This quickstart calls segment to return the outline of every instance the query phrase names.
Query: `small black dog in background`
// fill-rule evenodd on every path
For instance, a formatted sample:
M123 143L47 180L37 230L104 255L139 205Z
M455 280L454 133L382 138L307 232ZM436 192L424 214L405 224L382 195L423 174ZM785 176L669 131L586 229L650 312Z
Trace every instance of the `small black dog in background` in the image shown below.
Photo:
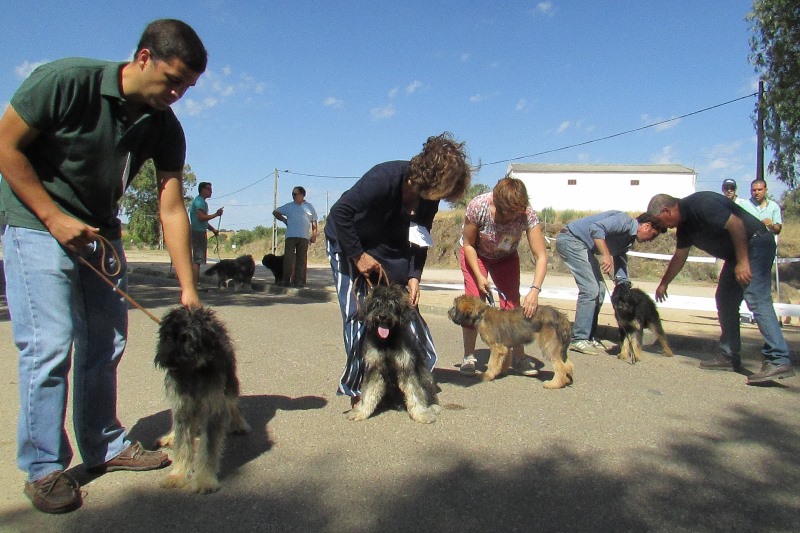
M262 264L268 269L272 272L275 279L275 283L281 282L283 275L283 265L284 257L283 255L277 256L271 253L266 255L262 259Z
M665 355L670 357L674 355L668 344L655 302L644 292L637 288L632 288L630 282L624 281L616 285L611 296L611 301L619 327L620 335L622 341L619 359L628 359L632 364L640 360L644 327L648 328L656 335Z
M252 278L255 272L255 263L252 255L243 255L233 259L223 259L205 271L205 276L217 275L218 288L221 288L223 284L227 287L230 280L234 281L234 289L238 291L240 287L241 289L246 283L252 291Z
M227 432L242 434L250 432L250 428L242 415L239 405L239 383L236 373L235 353L226 328L210 308L191 310L179 306L165 314L160 325L158 342L154 364L165 371L165 390L172 412L173 425L171 432L158 440L158 446L172 447L174 451L172 471L161 481L164 488L187 488L192 491L205 494L219 490L218 471ZM195 447L195 437L199 441Z

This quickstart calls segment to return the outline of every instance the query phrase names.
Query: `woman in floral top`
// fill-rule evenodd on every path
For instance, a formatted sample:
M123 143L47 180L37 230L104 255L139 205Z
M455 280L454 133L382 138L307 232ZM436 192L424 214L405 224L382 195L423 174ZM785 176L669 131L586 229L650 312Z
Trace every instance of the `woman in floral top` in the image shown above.
M506 176L498 182L492 192L478 196L469 203L465 215L460 253L460 263L465 283L465 294L486 299L491 287L488 276L492 278L499 294L500 309L520 308L520 261L517 249L522 236L526 236L535 261L535 272L532 284L522 303L525 316L532 317L537 310L539 294L547 271L547 256L542 227L536 214L530 206L525 184L520 180ZM466 375L474 375L476 360L474 356L477 333L476 328L462 327L464 359L459 372ZM538 374L531 358L525 357L523 346L515 346L512 352L513 367L523 374L530 376Z

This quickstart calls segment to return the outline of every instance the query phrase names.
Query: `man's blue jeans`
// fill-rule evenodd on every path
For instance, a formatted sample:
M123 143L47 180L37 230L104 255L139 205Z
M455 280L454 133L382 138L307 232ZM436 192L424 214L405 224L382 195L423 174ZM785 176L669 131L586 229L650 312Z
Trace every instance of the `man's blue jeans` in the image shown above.
M599 313L603 303L606 291L602 273L598 260L582 241L569 233L563 232L558 234L556 241L556 250L574 277L579 291L576 307L576 311L572 331L572 341L587 340L595 338Z
M743 299L752 313L760 332L764 338L762 353L766 361L778 365L786 365L791 364L787 345L783 336L773 305L771 294L771 272L776 250L775 240L768 231L761 235L753 236L748 243L749 258L751 273L751 282L744 288L735 279L735 261L726 261L720 273L718 285L715 296L721 330L720 347L723 354L736 362L740 362L741 339L740 334L740 306Z
M127 303L88 267L80 263L47 232L8 226L3 229L4 264L6 283L6 295L11 318L14 340L19 352L19 378L20 410L18 422L18 464L32 482L56 470L66 470L74 454L65 428L69 370L73 364L73 419L78 448L85 465L91 467L116 457L130 444L116 414L116 369L126 345L127 327ZM114 246L122 262L120 273L110 280L126 291L127 269L120 240ZM91 250L83 256L97 267L100 263L100 252Z

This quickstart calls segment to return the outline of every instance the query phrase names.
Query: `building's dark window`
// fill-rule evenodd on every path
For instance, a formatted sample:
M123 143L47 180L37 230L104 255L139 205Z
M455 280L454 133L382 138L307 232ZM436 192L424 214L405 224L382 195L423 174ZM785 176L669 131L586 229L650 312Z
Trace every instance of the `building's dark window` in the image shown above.
M639 181L640 180L632 179L630 182L631 185L634 186L638 186L640 184Z
M569 179L568 181L568 185L575 185L577 184L577 180L573 179Z

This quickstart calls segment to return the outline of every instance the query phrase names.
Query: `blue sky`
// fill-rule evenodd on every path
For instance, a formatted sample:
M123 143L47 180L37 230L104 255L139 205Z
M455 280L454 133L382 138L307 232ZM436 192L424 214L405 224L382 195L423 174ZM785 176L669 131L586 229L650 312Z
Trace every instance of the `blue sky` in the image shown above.
M492 185L505 173L510 158L522 163L681 164L698 171L698 189L718 190L723 178L733 177L746 192L755 172L756 144L752 118L758 79L748 60L750 28L744 19L752 4L746 0L510 1L360 1L140 0L136 2L50 0L18 3L0 13L0 104L4 108L19 84L36 64L64 57L79 56L122 61L130 59L145 23L160 17L180 18L195 27L210 53L207 74L174 106L188 138L187 160L200 180L215 184L209 208L226 207L221 226L235 230L272 225L274 169L279 169L278 204L287 203L293 185L303 185L320 215L356 180L316 176L358 177L378 162L413 157L427 137L447 130L466 143L473 164L484 163L474 181ZM743 97L740 101L635 133L533 157L526 157L656 123ZM784 189L770 177L770 192L777 197Z

